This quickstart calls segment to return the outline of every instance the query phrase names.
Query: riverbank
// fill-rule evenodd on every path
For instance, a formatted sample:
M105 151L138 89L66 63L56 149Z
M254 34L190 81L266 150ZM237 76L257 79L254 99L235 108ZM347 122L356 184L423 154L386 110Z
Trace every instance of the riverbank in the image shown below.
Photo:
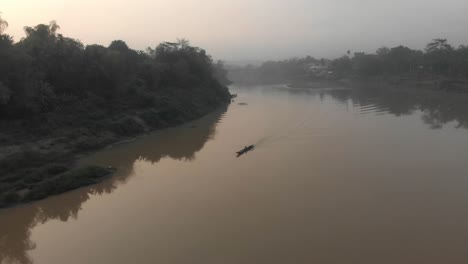
M317 89L329 86L334 86L338 85L353 88L371 87L388 88L418 89L443 91L450 92L468 92L468 81L464 80L443 78L425 79L410 78L394 77L376 77L374 78L352 78L330 79L297 80L290 83L287 87L294 88L302 88Z
M183 89L171 93L165 92L165 96L155 100L148 107L124 107L122 102L114 102L114 109L96 107L94 103L87 105L82 102L73 103L57 111L51 112L21 120L1 121L2 132L0 132L0 208L13 206L18 204L37 200L101 181L114 173L114 168L88 167L78 167L75 163L77 159L85 155L115 143L131 139L139 135L174 126L199 118L230 102L230 96L227 89L211 89L195 88L191 90Z

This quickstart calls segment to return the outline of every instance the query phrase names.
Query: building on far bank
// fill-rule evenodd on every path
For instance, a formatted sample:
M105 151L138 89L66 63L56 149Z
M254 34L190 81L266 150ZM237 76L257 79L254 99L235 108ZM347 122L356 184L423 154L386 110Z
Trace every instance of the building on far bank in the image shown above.
M320 62L312 63L307 65L306 68L306 72L310 75L314 77L327 77L328 75L333 73L330 68L330 63L327 61L322 61Z

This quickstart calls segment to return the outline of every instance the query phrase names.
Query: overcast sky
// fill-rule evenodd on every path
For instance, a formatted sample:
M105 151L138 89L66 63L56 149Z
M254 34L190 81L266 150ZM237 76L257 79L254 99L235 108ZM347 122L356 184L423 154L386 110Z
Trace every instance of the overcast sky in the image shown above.
M234 60L250 60L277 59L308 55L316 57L335 57L345 54L346 50L373 52L381 46L394 46L402 44L414 48L422 49L432 38L448 38L453 45L468 44L468 0L1 0L0 11L10 25L6 33L14 36L16 41L24 36L23 27L56 20L60 26L63 35L79 39L85 44L96 44L108 45L113 39L123 39L133 49L143 49L163 41L172 41L178 38L187 38L193 44L204 48L217 59Z

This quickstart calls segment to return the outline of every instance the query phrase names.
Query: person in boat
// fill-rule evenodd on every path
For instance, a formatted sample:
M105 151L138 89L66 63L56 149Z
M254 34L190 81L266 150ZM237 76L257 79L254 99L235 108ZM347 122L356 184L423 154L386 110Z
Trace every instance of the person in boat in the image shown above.
M248 152L254 148L254 145L249 145L251 146L246 146L241 150L237 152L237 157L238 157Z

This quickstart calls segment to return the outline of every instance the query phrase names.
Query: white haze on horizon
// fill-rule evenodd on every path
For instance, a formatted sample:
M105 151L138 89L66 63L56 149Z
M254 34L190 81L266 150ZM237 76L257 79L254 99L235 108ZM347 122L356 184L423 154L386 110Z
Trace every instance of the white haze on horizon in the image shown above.
M122 39L133 49L144 49L149 46L153 47L163 41L172 41L178 38L188 38L192 44L205 48L214 58L232 61L254 61L270 59L282 59L298 56L330 57L334 58L345 54L346 50L372 52L383 46L393 47L401 44L417 49L422 49L432 38L446 38L455 46L468 43L468 34L465 29L468 24L468 0L448 0L444 1L426 0L372 0L191 0L40 0L2 0L0 10L4 19L8 21L10 26L6 33L14 36L16 41L24 36L23 27L56 20L61 27L60 34L81 40L85 44L99 44L107 46L112 40Z

